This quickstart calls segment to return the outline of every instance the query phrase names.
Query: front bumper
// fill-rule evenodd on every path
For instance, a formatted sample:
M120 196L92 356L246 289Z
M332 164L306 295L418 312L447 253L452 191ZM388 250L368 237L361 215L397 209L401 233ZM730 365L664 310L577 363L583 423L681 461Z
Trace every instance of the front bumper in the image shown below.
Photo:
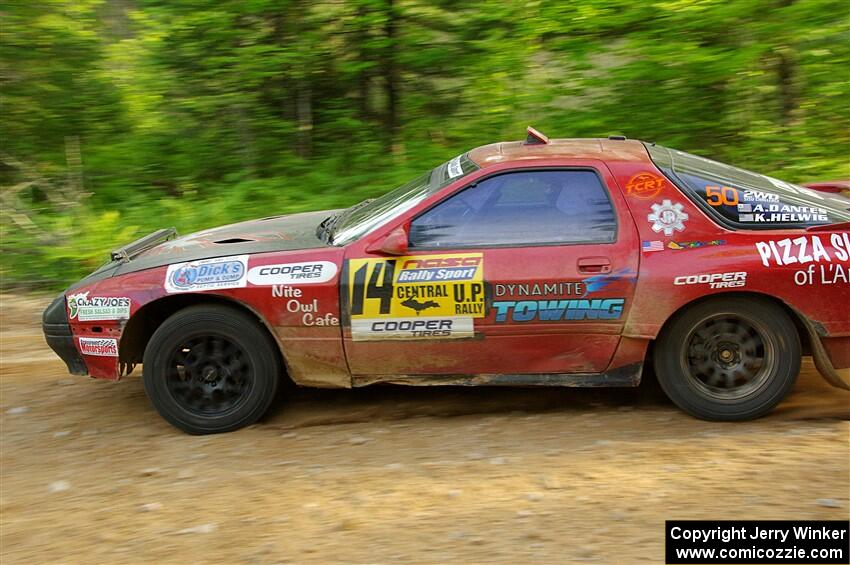
M70 373L77 375L88 375L87 367L75 346L73 337L66 313L65 297L63 293L55 299L45 310L43 314L43 331L47 344L60 358L67 366Z

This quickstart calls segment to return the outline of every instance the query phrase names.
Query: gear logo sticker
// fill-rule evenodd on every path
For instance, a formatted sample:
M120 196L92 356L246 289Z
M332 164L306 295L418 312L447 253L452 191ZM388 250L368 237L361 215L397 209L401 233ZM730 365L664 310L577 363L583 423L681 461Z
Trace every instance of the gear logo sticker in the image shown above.
M659 233L663 231L664 235L671 236L675 231L682 232L685 228L685 223L688 219L688 214L683 211L684 207L681 203L672 204L671 200L666 199L660 204L656 203L651 205L652 211L647 217L648 221L652 223L652 228L654 232Z

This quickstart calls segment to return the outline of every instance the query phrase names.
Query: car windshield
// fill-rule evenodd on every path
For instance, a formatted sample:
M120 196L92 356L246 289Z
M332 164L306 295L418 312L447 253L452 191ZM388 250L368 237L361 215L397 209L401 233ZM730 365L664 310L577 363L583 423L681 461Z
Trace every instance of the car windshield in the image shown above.
M850 221L850 199L838 194L820 192L763 175L683 152L655 145L645 144L653 162L678 186L699 205L722 223L731 227L749 229L802 228Z
M377 198L364 201L342 212L336 217L331 219L331 224L328 228L328 241L335 245L344 245L366 234L387 221L410 209L444 187L478 169L477 165L465 155L461 155L447 162L395 189Z

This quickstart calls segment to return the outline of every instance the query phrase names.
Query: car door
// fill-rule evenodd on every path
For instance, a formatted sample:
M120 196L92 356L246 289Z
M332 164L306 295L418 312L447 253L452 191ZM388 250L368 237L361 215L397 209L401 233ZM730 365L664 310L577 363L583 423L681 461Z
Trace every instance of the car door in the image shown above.
M597 373L605 370L616 350L633 294L638 263L638 243L634 225L609 170L600 162L570 167L522 167L481 177L436 202L405 223L409 249L404 256L391 257L362 253L349 259L347 292L350 329L345 336L349 365L353 375L439 375Z

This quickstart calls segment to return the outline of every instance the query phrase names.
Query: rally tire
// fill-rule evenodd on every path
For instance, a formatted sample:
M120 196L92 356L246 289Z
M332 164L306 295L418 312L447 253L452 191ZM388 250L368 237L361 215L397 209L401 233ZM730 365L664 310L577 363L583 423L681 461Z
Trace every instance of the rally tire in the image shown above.
M693 306L678 314L666 325L659 337L654 350L654 364L659 384L667 395L678 407L697 418L719 421L737 421L757 418L771 411L792 389L800 370L801 346L799 335L789 315L779 306L767 300L755 297L729 297L706 301Z
M219 305L198 305L181 310L170 317L155 331L145 350L143 361L143 383L145 391L154 407L165 420L187 433L197 435L232 431L254 423L265 413L273 400L281 377L280 356L276 345L266 329L257 318L235 308Z

